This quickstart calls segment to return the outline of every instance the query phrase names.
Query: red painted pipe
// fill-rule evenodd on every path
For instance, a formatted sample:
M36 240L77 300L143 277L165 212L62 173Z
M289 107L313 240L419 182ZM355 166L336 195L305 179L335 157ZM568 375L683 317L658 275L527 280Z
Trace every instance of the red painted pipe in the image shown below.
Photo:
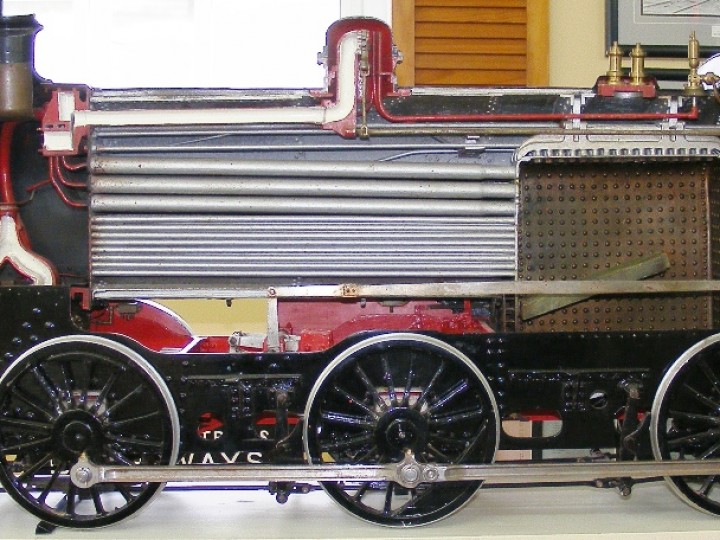
M11 147L14 131L16 126L16 122L4 122L0 130L0 204L9 206L16 205L11 179L10 168Z

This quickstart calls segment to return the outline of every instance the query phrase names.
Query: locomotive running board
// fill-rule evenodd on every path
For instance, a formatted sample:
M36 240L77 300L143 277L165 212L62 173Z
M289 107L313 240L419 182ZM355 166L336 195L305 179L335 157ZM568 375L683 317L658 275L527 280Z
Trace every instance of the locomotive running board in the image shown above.
M709 476L720 475L720 459L696 461L647 461L587 463L543 463L539 464L503 463L477 465L427 464L417 462L409 451L401 462L381 465L291 465L195 466L106 466L94 464L83 456L70 470L71 482L81 488L88 488L96 484L105 482L126 483L151 482L200 482L205 483L235 481L319 482L346 481L356 482L387 481L395 482L407 488L413 488L422 483L484 480L490 483L516 484L537 483L566 483L621 478L643 479L658 477L687 476Z
M350 283L334 285L316 285L261 288L220 288L190 287L182 289L155 287L124 289L105 288L96 286L93 290L93 298L100 300L119 300L135 298L221 298L225 299L240 298L275 298L279 299L330 298L350 299L355 298L474 298L501 295L515 295L519 296L536 295L569 296L582 295L587 296L637 294L676 294L720 292L720 280L621 280L615 281L593 280L572 281L504 281L421 283L367 285Z

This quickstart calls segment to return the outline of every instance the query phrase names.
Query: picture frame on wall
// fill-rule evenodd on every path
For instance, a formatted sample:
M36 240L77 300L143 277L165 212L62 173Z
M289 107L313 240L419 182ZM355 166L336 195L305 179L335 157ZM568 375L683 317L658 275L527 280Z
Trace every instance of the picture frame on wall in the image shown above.
M606 0L606 34L608 47L616 40L622 48L631 48L637 43L641 43L646 51L653 56L674 57L686 57L689 35L694 31L701 45L701 56L707 56L720 52L720 0L707 0L700 2L696 0Z

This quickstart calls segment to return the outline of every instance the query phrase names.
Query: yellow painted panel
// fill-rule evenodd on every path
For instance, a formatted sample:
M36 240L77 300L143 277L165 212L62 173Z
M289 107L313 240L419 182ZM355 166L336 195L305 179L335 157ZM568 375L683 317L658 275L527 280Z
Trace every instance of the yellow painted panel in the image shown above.
M248 333L266 333L267 303L265 299L243 299L233 301L229 308L223 300L162 300L158 302L176 313L188 323L195 335L203 336L216 335L229 335L235 331L242 331Z

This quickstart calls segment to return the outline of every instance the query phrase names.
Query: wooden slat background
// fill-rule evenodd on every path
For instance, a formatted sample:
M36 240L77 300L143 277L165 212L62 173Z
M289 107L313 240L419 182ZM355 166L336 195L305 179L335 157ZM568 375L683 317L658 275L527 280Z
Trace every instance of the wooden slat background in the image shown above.
M404 53L405 61L398 71L400 84L409 86L448 85L547 85L548 68L547 61L547 0L394 0L394 33L396 42Z

